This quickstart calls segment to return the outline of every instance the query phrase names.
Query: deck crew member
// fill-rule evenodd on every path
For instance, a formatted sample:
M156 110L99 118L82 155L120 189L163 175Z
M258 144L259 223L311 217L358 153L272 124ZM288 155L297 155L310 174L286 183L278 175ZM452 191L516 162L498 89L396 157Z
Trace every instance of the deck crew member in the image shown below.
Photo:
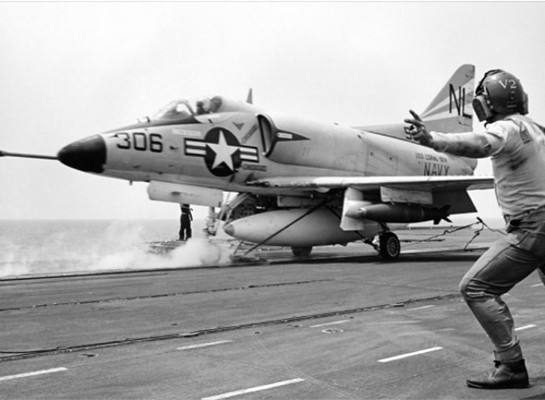
M192 214L192 210L189 204L182 204L181 207L180 225L179 238L180 241L185 241L191 238L192 234L191 223L193 219Z
M545 264L545 129L526 116L528 112L528 98L519 80L514 75L502 70L492 70L487 72L478 85L472 105L479 121L485 121L485 132L472 132L456 134L429 132L421 118L411 110L412 117L405 120L410 126L405 130L422 144L438 151L464 157L477 158L491 157L498 203L506 221L507 235L492 245L476 262L462 279L460 289L466 302L491 340L495 348L495 369L484 376L467 379L468 387L486 389L520 388L529 387L528 375L519 340L515 333L513 317L501 297L538 267L542 281Z

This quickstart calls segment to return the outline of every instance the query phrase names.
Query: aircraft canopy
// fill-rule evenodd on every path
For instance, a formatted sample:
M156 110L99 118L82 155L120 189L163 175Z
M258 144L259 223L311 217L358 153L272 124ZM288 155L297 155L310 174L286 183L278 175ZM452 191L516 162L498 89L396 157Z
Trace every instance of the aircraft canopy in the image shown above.
M223 101L221 97L216 96L211 98L204 98L194 101L183 99L174 100L170 102L156 113L151 119L154 120L178 120L193 116L217 112L221 107Z

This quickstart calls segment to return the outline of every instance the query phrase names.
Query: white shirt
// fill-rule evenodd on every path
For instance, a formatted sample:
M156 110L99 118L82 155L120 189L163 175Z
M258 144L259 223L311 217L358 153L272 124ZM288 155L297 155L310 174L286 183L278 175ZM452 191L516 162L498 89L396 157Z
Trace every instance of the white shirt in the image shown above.
M503 214L513 216L545 206L545 131L531 119L519 114L513 114L504 119L487 125L485 132L473 132L457 134L449 134L434 132L430 132L434 140L433 149L461 156L477 158L491 156L498 202Z
M504 215L516 216L518 214L545 206L545 134L535 122L528 118L518 114L513 114L506 119L494 123L487 126L486 133L495 137L500 140L491 158L498 202Z

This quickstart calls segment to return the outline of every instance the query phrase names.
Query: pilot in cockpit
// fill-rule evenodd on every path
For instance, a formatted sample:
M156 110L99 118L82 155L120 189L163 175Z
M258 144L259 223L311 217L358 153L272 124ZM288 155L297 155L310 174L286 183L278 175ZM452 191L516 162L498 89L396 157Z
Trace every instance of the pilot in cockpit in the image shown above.
M222 106L223 100L219 95L211 98L204 98L191 103L184 99L174 100L158 111L152 118L154 120L179 120L196 115L210 114L217 113Z
M214 98L209 98L201 99L196 102L196 114L199 115L214 113L218 112L218 111L222 104L222 99L218 96L212 97Z
M205 104L208 103L208 99L205 100L198 100L196 103L196 114L199 115L209 113L209 104Z
M219 110L222 104L222 100L220 96L216 96L212 98L199 99L196 103L196 114L199 115L215 113Z

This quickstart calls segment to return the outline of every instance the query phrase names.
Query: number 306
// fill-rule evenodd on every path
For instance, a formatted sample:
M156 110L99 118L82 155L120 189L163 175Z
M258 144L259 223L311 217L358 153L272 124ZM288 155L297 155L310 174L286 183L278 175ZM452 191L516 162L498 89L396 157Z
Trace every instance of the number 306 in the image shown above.
M144 133L139 132L135 132L131 134L123 132L115 134L120 141L116 146L120 149L133 149L139 151L147 151L148 149L152 152L161 153L163 150L162 136L159 134L150 134L149 136Z

